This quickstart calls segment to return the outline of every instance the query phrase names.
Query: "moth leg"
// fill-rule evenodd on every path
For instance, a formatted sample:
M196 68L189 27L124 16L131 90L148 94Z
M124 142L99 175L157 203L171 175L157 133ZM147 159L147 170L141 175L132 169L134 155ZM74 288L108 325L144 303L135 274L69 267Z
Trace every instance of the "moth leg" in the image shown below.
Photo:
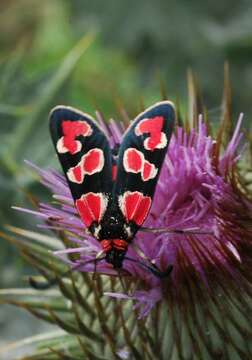
M131 243L131 246L140 257L145 260L149 263L153 265L154 264L153 260L146 256L146 255L137 244L133 243Z
M132 297L132 292L129 293L129 291L126 286L123 279L122 274L122 270L119 268L118 270L117 268L119 281L121 285L124 292L130 297Z
M200 230L199 228L195 227L196 228L180 229L161 228L155 228L141 227L138 231L153 233L161 234L162 233L184 234L189 234L198 235L196 234L204 235L213 234L213 232L209 231Z
M104 259L106 257L102 257L103 254L104 256L104 250L102 250L98 252L94 260L94 272L92 278L92 280L96 280L97 276L97 262L98 262Z
M146 265L148 267L149 267L152 273L161 278L165 277L169 275L173 268L173 265L169 265L165 271L161 271L155 263L155 260L151 259L145 255L143 251L137 245L133 243L132 245L137 254L146 261L149 265L150 266Z

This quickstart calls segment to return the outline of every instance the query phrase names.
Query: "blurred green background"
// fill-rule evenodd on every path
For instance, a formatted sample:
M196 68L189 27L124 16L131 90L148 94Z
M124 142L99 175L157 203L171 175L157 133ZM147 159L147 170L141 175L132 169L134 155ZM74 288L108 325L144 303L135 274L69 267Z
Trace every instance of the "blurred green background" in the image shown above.
M205 2L199 0L181 1L110 0L104 1L70 0L1 0L0 7L0 185L0 220L1 228L9 224L36 229L33 217L16 213L10 205L30 206L26 192L31 192L47 199L48 195L38 183L36 178L22 160L28 159L41 167L53 166L59 168L48 133L48 114L51 108L58 104L72 105L92 114L99 108L108 120L111 116L116 119L123 117L119 107L124 106L132 118L140 108L141 103L148 105L160 99L160 78L166 86L169 97L173 99L179 97L182 109L186 109L187 97L186 77L189 66L197 74L204 100L213 121L218 119L221 109L220 105L223 88L223 65L227 59L230 65L233 93L234 119L241 110L245 113L248 126L252 110L251 100L252 84L252 2L248 0L228 0ZM23 263L11 246L1 240L0 262L1 266L1 286L10 285L20 282L20 269L25 272ZM0 324L4 321L0 316Z

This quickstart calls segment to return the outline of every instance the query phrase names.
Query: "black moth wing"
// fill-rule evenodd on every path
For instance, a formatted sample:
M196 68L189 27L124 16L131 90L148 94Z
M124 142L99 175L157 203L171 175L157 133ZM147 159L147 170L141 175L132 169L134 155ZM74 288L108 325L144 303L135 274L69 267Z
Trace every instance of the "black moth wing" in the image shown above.
M60 162L64 172L76 206L85 225L89 227L94 222L99 223L107 207L112 188L112 156L108 140L106 136L92 117L88 115L70 107L58 106L50 112L50 130L52 139Z
M100 128L94 119L90 116L71 107L58 106L52 110L50 114L50 130L54 145L60 162L67 179L74 200L78 199L82 194L90 192L98 193L96 192L110 193L112 188L112 156L108 140L104 132ZM76 124L80 121L85 121L90 126L90 130L87 136L80 135L75 137L75 140L80 143L80 151L73 154L68 151L63 153L59 153L57 145L58 141L64 135L62 129L62 124L65 120ZM82 157L92 150L97 148L101 150L101 154L104 159L103 165L101 170L92 174L84 174L82 182L77 183L70 181L67 174L70 168L75 167L80 162Z
M137 116L135 120L131 123L124 136L119 150L117 176L113 191L113 195L114 201L119 203L119 206L127 222L135 225L135 229L140 227L148 214L160 172L167 150L174 125L175 119L175 112L173 104L168 101L164 101L155 104Z

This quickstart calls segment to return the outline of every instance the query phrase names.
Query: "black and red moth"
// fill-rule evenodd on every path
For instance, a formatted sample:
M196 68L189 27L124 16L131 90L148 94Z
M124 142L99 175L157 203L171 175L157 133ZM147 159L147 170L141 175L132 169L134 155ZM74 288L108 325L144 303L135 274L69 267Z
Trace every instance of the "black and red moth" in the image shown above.
M175 113L173 104L167 101L157 103L138 115L125 132L116 157L110 148L108 140L105 134L92 117L71 107L59 106L53 109L50 115L50 130L53 142L72 194L75 205L83 222L90 232L101 244L106 261L112 264L115 269L122 268L123 260L127 259L126 255L127 249L145 220L150 210L156 186L162 165L165 157L175 121ZM151 267L151 271L159 277L159 272L157 268Z

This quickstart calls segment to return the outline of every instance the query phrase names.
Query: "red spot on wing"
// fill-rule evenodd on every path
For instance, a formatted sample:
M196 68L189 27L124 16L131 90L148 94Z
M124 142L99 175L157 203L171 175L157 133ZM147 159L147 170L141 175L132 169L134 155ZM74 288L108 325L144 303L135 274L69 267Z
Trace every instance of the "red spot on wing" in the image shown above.
M72 171L73 177L74 177L76 181L74 182L81 183L83 180L83 174L82 167L78 165L72 169Z
M153 164L145 160L144 165L142 172L142 177L144 181L146 181L155 177L157 173L158 170L157 169Z
M165 134L162 131L163 126L164 122L164 117L160 116L155 116L157 117L150 118L146 118L140 121L136 127L135 130L136 135L139 136L145 134L149 134L149 136L144 142L144 147L148 150L152 151L156 149L163 148L165 147L167 143L167 139Z
M125 151L123 159L123 165L126 172L139 173L140 173L143 181L147 181L155 177L158 171L154 164L150 163L149 161L145 160L144 154L142 153L138 150L134 148L129 148L125 150Z
M77 209L84 224L88 227L94 222L98 222L99 223L106 209L107 205L107 199L105 195L101 193L93 193L91 192L86 194L82 195L80 199L76 200L75 204Z
M134 148L129 148L125 151L124 156L124 166L126 171L128 172L132 172L136 173L141 172L143 166L144 158L143 154L141 152Z
M86 174L88 175L92 175L99 172L103 170L104 164L104 155L102 150L98 148L95 148L90 150L84 155L83 155L80 161L76 166L69 169L67 173L67 175L68 179L72 182L78 183L82 183Z
M92 129L90 125L85 121L81 120L77 121L63 120L62 123L62 127L63 137L60 138L57 143L57 150L59 153L63 153L70 152L70 154L74 154L80 151L81 149L81 145L80 141L76 140L76 137L81 136L85 136L83 137L90 136L92 133Z
M116 180L117 172L117 165L112 165L112 180L115 181Z
M92 149L83 157L83 161L82 164L84 172L91 175L93 173L101 170L101 166L103 157L103 153L102 150L98 149Z
M140 226L144 221L147 216L151 206L151 197L147 196L145 196L141 193L137 191L133 192L127 191L122 196L119 201L119 204L122 211L127 221L128 222L132 221L136 223L136 224Z

